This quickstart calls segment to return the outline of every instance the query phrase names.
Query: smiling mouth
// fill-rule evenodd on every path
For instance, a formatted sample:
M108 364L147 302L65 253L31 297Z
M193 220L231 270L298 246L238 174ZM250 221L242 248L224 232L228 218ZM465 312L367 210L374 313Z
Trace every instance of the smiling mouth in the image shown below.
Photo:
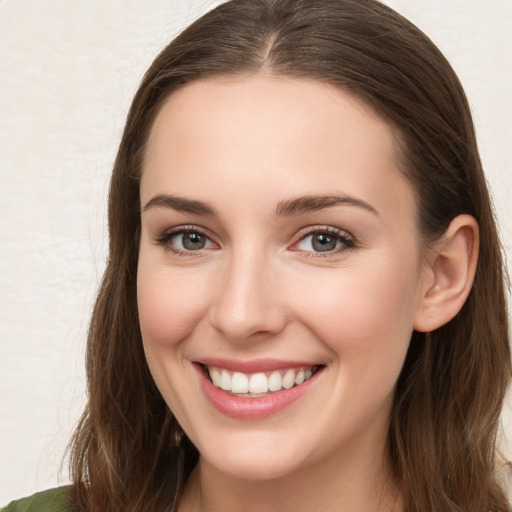
M268 372L246 373L234 371L212 366L203 365L204 372L214 386L234 396L246 398L259 398L267 396L277 392L290 389L299 386L310 379L314 375L324 366L320 365L284 369Z

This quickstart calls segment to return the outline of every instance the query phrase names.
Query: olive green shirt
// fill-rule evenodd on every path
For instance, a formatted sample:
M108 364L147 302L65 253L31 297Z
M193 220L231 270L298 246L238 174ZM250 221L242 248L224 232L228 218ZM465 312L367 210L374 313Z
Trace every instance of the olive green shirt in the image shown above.
M58 488L52 489L37 493L29 497L14 501L5 507L0 509L0 512L68 512L69 500L69 487L60 487Z

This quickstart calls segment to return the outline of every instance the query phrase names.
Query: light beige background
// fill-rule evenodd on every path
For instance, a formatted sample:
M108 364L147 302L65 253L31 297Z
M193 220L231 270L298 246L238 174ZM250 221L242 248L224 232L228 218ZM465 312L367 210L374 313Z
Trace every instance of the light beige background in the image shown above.
M0 0L0 345L0 505L13 498L68 481L65 469L60 471L64 449L85 400L83 349L92 302L104 265L107 244L104 227L108 177L129 103L142 75L157 51L187 24L217 1L199 0ZM512 209L508 203L512 192L512 37L512 0L389 0L385 1L420 26L448 56L464 84L474 112L482 155L494 196L509 261L512 257ZM505 416L505 431L512 432L510 413Z

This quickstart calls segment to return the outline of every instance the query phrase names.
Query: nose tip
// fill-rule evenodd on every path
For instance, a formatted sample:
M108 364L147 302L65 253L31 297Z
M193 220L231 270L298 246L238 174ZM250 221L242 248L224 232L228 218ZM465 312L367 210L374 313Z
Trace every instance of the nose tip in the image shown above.
M219 290L211 310L211 325L226 338L232 341L239 342L260 337L271 336L277 334L284 329L286 322L285 308L280 299L279 289L275 287L275 282L267 272L257 272L253 269L247 269L243 272L234 272L226 279L221 279Z

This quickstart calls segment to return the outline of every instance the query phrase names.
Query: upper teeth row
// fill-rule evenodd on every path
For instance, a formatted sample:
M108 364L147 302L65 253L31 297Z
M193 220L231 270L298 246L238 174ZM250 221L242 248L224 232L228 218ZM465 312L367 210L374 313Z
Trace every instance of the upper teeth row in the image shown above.
M233 393L262 393L278 391L282 389L289 389L295 385L298 385L309 379L313 374L312 368L303 368L289 369L282 373L282 371L274 371L268 375L262 372L261 373L247 374L240 372L229 372L228 370L211 367L207 367L212 383L217 387Z

